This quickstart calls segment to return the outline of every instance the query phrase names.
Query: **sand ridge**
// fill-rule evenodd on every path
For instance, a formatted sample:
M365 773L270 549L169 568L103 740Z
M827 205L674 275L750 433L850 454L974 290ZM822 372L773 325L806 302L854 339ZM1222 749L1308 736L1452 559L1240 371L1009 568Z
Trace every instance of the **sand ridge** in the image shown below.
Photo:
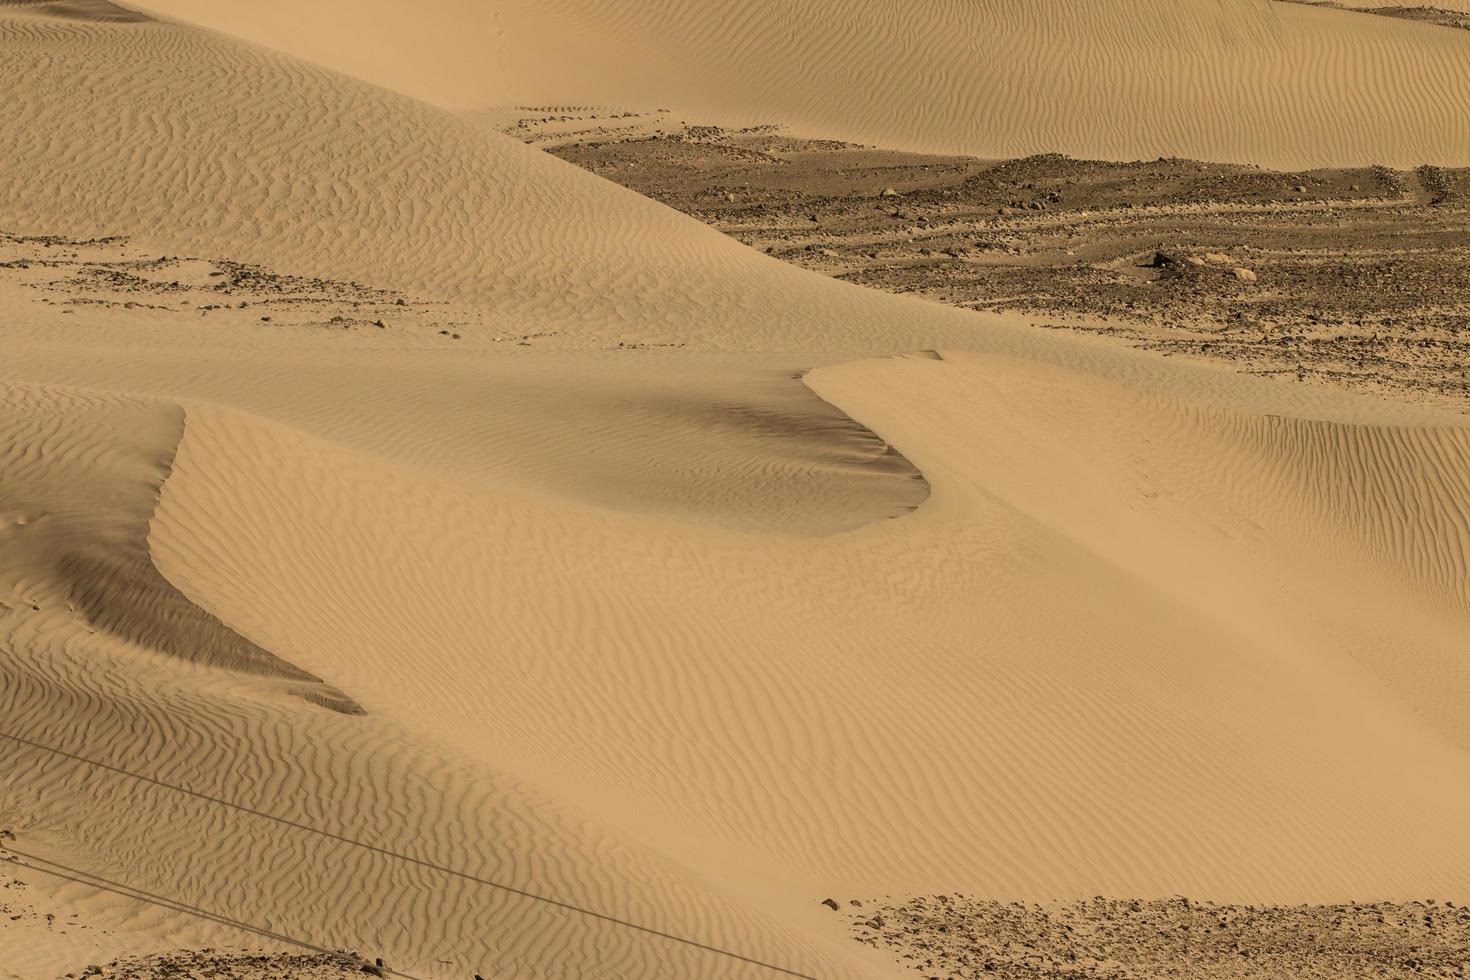
M0 181L0 223L8 232L86 238L121 234L147 240L162 226L175 229L159 252L225 257L303 275L480 303L519 333L551 331L568 337L565 344L682 343L717 349L864 350L957 341L974 331L968 319L920 313L899 302L875 311L872 299L742 249L716 232L519 144L413 100L210 33L163 23L111 24L0 13L0 68L12 79L19 113L8 115L0 131L11 166ZM761 304L756 297L784 277L781 303ZM68 112L80 102L95 111Z
M1405 891L1422 891L1428 874L1448 894L1456 887L1451 829L1430 827L1440 814L1450 821L1459 803L1423 798L1453 786L1420 781L1402 760L1413 758L1427 771L1462 764L1452 746L1466 741L1453 705L1463 682L1454 649L1465 602L1461 544L1453 537L1462 490L1412 482L1416 473L1463 480L1450 461L1465 457L1458 429L1401 424L1386 428L1268 419L1260 409L1291 412L1288 400L1322 398L1200 371L1219 386L1217 398L1238 402L1234 411L1164 393L1180 371L1126 352L1077 344L1094 371L1132 363L1130 383L1088 381L1074 369L957 352L829 366L805 374L805 383L902 448L931 484L932 495L914 514L832 537L808 539L728 532L568 503L563 495L433 474L433 449L403 463L365 451L365 433L353 437L359 448L330 444L299 429L218 405L193 404L184 412L184 433L150 525L148 553L166 580L192 603L252 642L339 686L368 710L363 722L269 696L245 676L202 673L166 685L173 693L140 715L137 672L151 661L148 676L161 678L177 672L168 659L122 658L106 673L71 674L64 646L38 659L33 636L66 635L64 607L53 609L38 592L25 593L42 609L29 613L16 602L23 671L6 686L26 709L14 718L74 717L67 692L85 675L88 702L112 689L119 727L111 730L93 708L88 733L44 731L48 743L93 757L102 731L188 731L206 720L217 703L238 720L171 760L142 767L172 785L193 786L251 774L238 786L222 785L208 795L234 801L255 779L276 786L271 767L284 754L302 759L288 774L289 798L300 800L308 823L320 825L319 800L340 798L350 809L331 818L353 838L372 840L383 832L379 807L359 808L358 799L419 798L409 825L422 838L428 814L451 842L460 816L421 786L443 786L444 775L409 775L444 752L464 758L466 778L485 781L486 753L513 772L535 775L526 817L543 830L492 834L497 850L508 839L524 840L532 890L564 896L587 887L590 867L610 867L606 853L584 858L586 843L565 851L571 878L558 871L548 881L532 870L554 852L556 812L597 810L598 822L644 851L650 812L665 812L657 849L678 867L699 867L713 854L739 854L736 863L705 864L696 878L746 896L779 894L784 917L796 916L819 882L840 879L873 887L899 873L916 885L954 878L954 856L973 832L968 824L931 823L936 812L971 812L988 821L994 850L977 854L968 877L1008 893L1049 894L1107 884L1108 890L1145 894L1185 883L1194 894L1323 897L1400 882ZM534 962L553 972L607 947L573 942L554 955L540 944L493 951L468 947L458 917L446 917L432 942L377 929L377 914L401 916L403 906L388 901L380 913L360 904L293 907L292 921L319 941L382 949L392 962L428 965L443 957L460 969ZM1177 844L1192 856L1185 879L1165 860L1157 866L1136 866L1132 832L1123 828L1142 813L1127 808L1120 824L1099 818L1122 802L1107 784L1084 778L1086 759L1142 751L1151 762L1134 772L1155 774L1129 791L1165 814L1182 800L1171 787L1204 760L1230 794L1201 801L1202 809L1174 816L1190 829ZM1131 661L1137 666L1108 682L1133 692L1108 694L1108 703L1159 703L1151 685L1162 682L1175 702L1191 689L1217 705L1225 683L1242 683L1239 706L1265 727L1254 749L1220 739L1229 724L1204 725L1214 746L1186 736L1200 727L1204 703L1181 708L1188 725L1155 718L1138 733L1142 716L1125 716L1111 742L1112 723L1085 707L1105 678L1089 672L1057 651L1095 651L1099 628L1119 632L1104 648L1115 672ZM677 905L632 901L624 886L612 892L592 890L574 899L593 908L617 908L633 923L661 922L667 930L804 971L800 944L770 947L771 925L740 929L727 912L669 919ZM337 895L393 894L410 901L422 886L443 893L442 873L425 869L423 882L396 877L392 858L342 862L340 854L306 845L317 835L304 836L297 851L302 899L319 893L306 883L314 867L335 866L329 889ZM1246 786L1295 803L1300 837L1273 825L1272 838L1288 833L1270 865L1237 866L1228 843L1253 826L1255 806L1249 793L1230 802ZM1384 855L1385 864L1343 872L1320 836L1329 824L1353 840L1379 820L1422 828L1405 839L1433 852ZM923 774L954 737L953 718L970 717L984 726L967 737L983 744L1006 744L1007 733L1032 727L1005 719L1047 717L1055 743L1017 743L1006 753L973 757L978 770ZM1035 807L1055 829L1028 846L1002 810L957 798L936 811L921 795L906 803L882 790L903 771L905 786L990 787L1007 809ZM282 845L279 832L261 833L260 818L242 814L221 824L217 815L207 820L213 837L189 846L240 855L219 865L218 873L251 880L252 857ZM440 746L405 771L406 785L373 774L371 761L391 739L381 726ZM213 876L198 883L197 903L243 921L270 923L278 912L242 891L212 888ZM24 371L61 377L87 374L66 343L34 346ZM275 368L252 382L259 394L310 390L306 365L277 354ZM55 782L55 755L31 749L11 769L65 804L64 783ZM1386 809L1378 794L1342 806L1366 766L1392 784L1400 803ZM1035 451L1067 430L1057 418L1134 419L1109 435L1083 427L1047 455ZM1331 562L1332 580L1358 607L1350 609L1318 591L1304 597L1300 583L1314 581L1314 553ZM1076 621L1048 611L1046 625L999 611L1032 609L1042 595L1072 595ZM604 370L634 371L640 358L664 372L689 354L624 352L604 358ZM916 673L917 660L897 665L882 652L893 622L902 622L905 649L928 650L929 669ZM1206 493L1198 475L1213 472L1206 459L1250 460L1255 468ZM1311 654L1299 646L1288 659L1270 638L1279 626L1295 620L1288 632L1322 630ZM1103 590L1109 610L1079 600L1102 589L1098 559L1122 564L1129 587ZM1123 650L1198 650L1188 665L1175 663L1156 681L1146 679L1169 661L1128 659ZM111 828L127 848L152 853L165 840L147 825ZM1088 476L1092 511L1045 487L1072 485L1078 476L1053 481L1056 468ZM710 798L688 776L690 759L679 746L701 746L697 768L731 787ZM1291 737L1315 774L1306 782L1295 768L1281 769L1276 747ZM138 812L133 780L108 777L120 812ZM133 885L178 893L167 862ZM1256 633L1206 641L1224 615L1234 624L1257 622ZM1333 628L1307 626L1291 610L1336 608ZM107 430L91 424L60 427L77 446L86 447ZM1376 719L1350 748L1343 747L1338 711L1358 725ZM1243 537L1262 564L1235 570L1232 541ZM24 470L9 467L10 495L43 490ZM576 430L527 415L549 442L565 441ZM1201 820L1220 848L1201 861L1198 845ZM128 761L130 736L108 753L130 771L140 771L138 761ZM216 399L241 400L252 385L228 387L215 380ZM1321 713L1303 718L1295 691L1308 688ZM1168 819L1150 823L1152 848L1172 838ZM1009 754L1023 761L1028 777L990 767ZM451 526L482 529L469 539L435 529L434 514ZM304 413L294 423L343 434L327 419ZM1345 498L1321 500L1297 487L1341 487ZM624 954L646 965L657 944L635 943ZM1209 662L1230 663L1254 649L1234 670L1245 671L1233 682ZM1007 691L1007 701L1036 686L1037 696L1006 705L980 693ZM1189 578L1204 552L1217 574L1201 581ZM1080 834L1094 843L1053 854L1058 841ZM94 867L97 855L62 855L69 866ZM556 630L547 633L539 603L556 608ZM1158 621L1160 603L1182 603L1176 618ZM811 962L823 976L834 968L830 950ZM680 653L707 650L695 675ZM974 598L1005 584L991 605L974 608ZM1386 612L1399 604L1419 611L1407 622ZM853 781L852 759L880 774ZM556 651L571 636L579 653L568 660ZM908 839L897 828L926 825L926 836ZM806 655L794 664L785 654L794 638ZM1158 394L1128 394L1150 376ZM616 560L602 568L576 564L597 555ZM209 761L223 751L237 760L226 770ZM218 808L201 799L188 805L203 817ZM1339 750L1356 762L1347 770L1332 767ZM1330 469L1318 477L1301 460L1318 460ZM77 399L64 388L52 388L46 399ZM416 650L410 671L397 656L402 649ZM54 826L59 813L49 808L35 819ZM1165 431L1174 433L1153 449L1144 441ZM940 555L942 578L922 570ZM956 679L973 674L978 687L956 688ZM540 934L535 917L525 920L527 939ZM746 799L751 809L730 811L729 799ZM160 788L158 803L177 807L174 797ZM46 525L32 520L13 528L11 534ZM1094 745L1077 760L1079 735ZM1305 537L1283 536L1290 528L1315 529ZM543 373L567 355L547 355ZM1133 443L1115 441L1130 430L1141 434ZM515 903L483 910L502 917ZM1386 587L1411 589L1412 597L1382 591ZM1151 552L1137 548L1142 540L1160 541ZM122 311L136 318L156 316L155 311ZM1391 501L1402 501L1403 511L1381 511ZM972 637L1004 637L977 647ZM279 801L253 808L280 813ZM1139 503L1146 511L1119 523ZM686 610L673 619L654 610ZM1057 827L1057 813L1077 816ZM1025 655L1006 648L1024 640ZM895 853L893 839L913 841ZM552 557L573 564L540 566ZM1278 693L1263 703L1259 688ZM369 724L360 733L337 728ZM1042 351L1056 342L1041 334ZM1168 527L1168 547L1156 535ZM1275 488L1258 497L1251 487ZM37 445L26 435L15 446ZM1380 605L1362 604L1377 592ZM1254 679L1265 668L1274 680ZM282 881L261 892L278 894ZM761 865L773 853L778 867ZM543 475L551 492L559 481ZM1139 460L1119 470L1117 460ZM1137 623L1156 622L1140 634Z
M1281 167L1470 163L1470 85L1463 71L1470 35L1432 25L1262 0L1180 3L1169 0L1075 0L1032 5L988 0L820 2L794 6L773 0L732 6L724 0L667 0L629 5L601 0L503 0L492 5L440 0L409 15L385 0L354 7L359 45L342 46L330 7L303 21L283 2L252 6L249 14L218 0L150 0L146 8L223 30L447 106L617 104L645 110L667 106L687 118L740 126L780 121L804 134L909 150L1007 158L1052 151L1093 158L1130 159L1176 156Z

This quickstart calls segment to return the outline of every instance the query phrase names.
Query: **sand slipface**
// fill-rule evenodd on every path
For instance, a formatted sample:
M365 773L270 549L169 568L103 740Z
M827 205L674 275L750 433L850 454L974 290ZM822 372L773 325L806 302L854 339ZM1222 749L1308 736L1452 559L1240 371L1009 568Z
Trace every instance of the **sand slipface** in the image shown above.
M1082 4L1039 12L990 4L789 8L790 32L773 37L769 8L682 3L313 8L298 15L179 0L144 20L97 2L0 6L0 77L14 104L0 130L0 854L5 872L3 977L209 973L444 977L891 977L906 975L903 943L859 943L823 897L977 895L979 903L1196 900L1243 906L1470 900L1470 724L1462 708L1470 682L1470 429L1454 409L1266 380L846 283L797 267L422 98L482 106L489 90L549 104L625 68L623 99L673 93L694 106L894 144L1018 148L1036 141L1234 159L1300 154L1453 156L1463 134L1455 31L1362 14L1256 4ZM1016 66L975 56L981 40L1020 64L1076 66L1012 105L989 91ZM1444 966L1436 933L1402 949ZM1446 80L1438 100L1410 98L1430 76ZM1242 98L1258 108L1248 128L1230 127ZM1123 54L1100 65L1093 45L1111 37Z

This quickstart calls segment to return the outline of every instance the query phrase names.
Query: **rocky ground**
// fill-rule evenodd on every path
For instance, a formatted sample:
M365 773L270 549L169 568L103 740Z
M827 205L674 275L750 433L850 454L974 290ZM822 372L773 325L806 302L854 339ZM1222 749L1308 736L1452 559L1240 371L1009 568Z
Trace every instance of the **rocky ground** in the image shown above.
M1002 162L895 152L834 142L796 139L771 126L734 130L684 124L665 113L637 114L563 109L519 111L499 118L501 128L562 158L706 222L743 242L794 264L855 283L978 310L1020 311L1041 327L1098 332L1168 353L1228 361L1242 371L1373 391L1465 409L1470 406L1470 170L1361 168L1290 173L1175 159L1117 164L1047 155Z
M1156 978L1233 978L1237 980L1464 977L1470 969L1470 909L1436 901L1289 907L1221 905L1178 899L1143 901L1096 899L1046 907L943 895L897 903L827 902L848 919L855 940L888 951L923 977L949 980L990 977L1043 980L1152 980Z
M374 964L368 964L354 954L345 952L294 954L254 952L231 952L212 949L200 949L146 955L90 965L75 973L67 973L63 980L94 978L113 980L326 980L393 975Z
M244 326L293 331L309 330L336 333L367 333L408 346L467 340L489 346L532 346L550 333L517 333L501 328L482 310L428 298L408 296L355 283L285 274L227 258L160 254L120 236L82 240L56 235L23 235L0 231L0 302L36 303L60 314L133 318L140 322L189 324L198 329L225 331Z
M1356 11L1364 13L1418 21L1456 29L1470 30L1470 13L1444 9L1426 5L1387 5L1370 7L1366 6L1347 5L1329 0L1279 0L1279 2L1297 3L1312 6L1321 6Z

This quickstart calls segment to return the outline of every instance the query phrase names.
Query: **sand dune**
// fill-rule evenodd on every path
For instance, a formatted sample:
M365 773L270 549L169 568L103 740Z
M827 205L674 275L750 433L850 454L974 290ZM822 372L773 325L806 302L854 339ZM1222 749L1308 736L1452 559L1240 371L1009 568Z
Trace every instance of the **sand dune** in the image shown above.
M1293 541L1266 482L1241 495L1209 484L1201 460L1242 455L1223 419L1176 407L1177 422L1113 441L1078 426L1083 443L1058 439L1059 425L1035 419L1040 398L1060 417L1161 417L1168 405L1025 367L997 378L979 360L958 356L824 368L814 383L851 409L881 385L889 394L870 409L927 466L935 496L914 516L817 543L670 533L530 500L440 491L279 432L247 434L212 418L187 435L153 532L161 567L191 593L216 597L218 614L255 632L250 611L267 610L283 641L330 657L333 636L352 636L349 690L381 685L383 710L433 718L444 736L469 747L487 740L607 816L667 811L696 836L680 859L716 865L727 882L780 873L873 886L895 874L932 883L960 872L994 887L1045 889L1151 893L1185 884L1194 893L1310 897L1359 889L1429 875L1439 890L1460 886L1459 790L1426 780L1402 759L1459 767L1461 731L1402 719L1352 661L1382 657L1378 610L1344 608L1331 594L1375 567L1371 544L1311 557L1343 539ZM1426 611L1400 644L1437 657L1439 670L1403 709L1422 708L1464 686L1453 652L1462 613ZM1343 845L1392 826L1414 826L1399 854L1381 846L1349 868L1333 857ZM984 432L980 466L950 471L945 439L974 445ZM229 535L229 514L259 515L223 549L198 550L205 529ZM357 589L336 562L349 560L359 578L404 577L391 595ZM336 479L379 503L360 531ZM1137 863L1141 826L1161 868L1189 868L1189 882ZM981 430L956 424L950 394L988 420ZM405 543L371 567L369 536ZM436 522L482 527L484 536L455 542ZM1128 791L1096 777L1128 758ZM1302 606L1336 614L1314 629L1291 613ZM1270 848L1274 859L1242 867L1228 856ZM1085 502L1048 487L1070 487L1085 473L1091 493ZM248 481L266 459L278 461L269 487ZM1252 829L1267 803L1290 823ZM1167 458L1169 487L1140 485ZM1263 538L1244 566L1233 542ZM413 642L422 652L409 669L394 653ZM904 422L889 424L882 405L902 404ZM887 654L896 637L923 659ZM454 666L481 663L482 686ZM1243 712L1255 722L1244 732L1225 721ZM952 750L964 744L991 748L972 757ZM1212 793L1193 783L1207 769ZM1059 610L1043 597L1071 596Z
M130 240L6 239L0 287L0 808L31 886L140 948L248 942L355 948L415 977L895 977L899 968L818 903L825 896L969 892L1002 900L1186 894L1242 903L1470 895L1470 725L1461 709L1470 681L1470 441L1464 416L1232 374L839 283L756 254L693 220L411 97L207 31L73 3L0 9L0 72L18 110L0 118L0 231ZM367 38L402 27L400 57L361 73L425 96L509 83L560 98L529 24L586 64L568 87L599 82L630 31L684 42L610 95L682 91L698 109L741 111L923 143L959 118L1003 148L1062 137L1158 152L1297 154L1453 154L1464 135L1453 32L1257 4L1133 6L1153 32L1122 39L1110 4L968 28L1000 8L935 4L927 21L872 3L800 65L770 39L759 7L714 21L694 4L489 7L506 59L463 65L481 21L370 5L355 12ZM976 95L971 36L1079 67L996 115ZM163 7L328 61L312 29L279 35L283 7L238 25L222 5ZM457 329L344 328L399 305ZM4 967L26 978L73 971L61 942ZM868 99L840 100L833 66L846 57L894 87L848 78ZM1367 63L1371 98L1322 100ZM792 47L831 8L792 9ZM1099 68L1089 36L1099 29L1125 56ZM1406 100L1437 75L1451 84L1438 100ZM1221 123L1244 105L1259 110L1249 128Z
M729 348L852 350L959 341L975 330L967 317L937 315L894 300L875 315L874 300L740 247L716 232L496 133L489 133L410 99L204 32L158 23L81 22L28 13L0 17L0 63L20 111L6 116L0 136L11 162L0 184L0 223L13 232L154 237L161 226L171 229L166 248L289 267L290 271L489 302L501 320L571 334L573 342L636 340ZM764 302L760 291L784 280L781 303Z
M6 719L35 740L212 798L177 793L23 745L7 746L11 780L42 792L24 812L59 843L40 854L256 927L379 951L406 968L580 975L596 964L723 976L720 958L454 876L445 867L824 977L868 970L814 936L793 936L821 894L964 888L1015 896L1190 893L1243 902L1460 893L1470 875L1462 834L1466 733L1463 722L1465 583L1454 542L1430 530L1464 528L1463 497L1440 484L1466 479L1461 430L1294 421L1180 398L1005 357L950 353L820 368L811 385L904 447L934 490L914 515L825 538L729 532L454 481L218 407L191 406L149 533L149 554L164 579L212 618L345 692L368 711L362 720L301 705L284 683L209 666L205 650L188 670L140 630L95 633L24 565L15 586L40 609L13 608ZM63 427L81 449L110 434L80 418ZM321 835L321 830L433 863L430 869ZM25 469L7 466L7 497L36 493ZM543 413L546 437L576 438ZM1337 467L1364 474L1350 481L1315 475Z
M227 31L443 105L474 109L494 104L667 106L694 119L743 124L786 123L802 133L914 150L1008 157L1052 150L1085 157L1132 159L1170 155L1289 168L1378 163L1397 166L1470 163L1470 84L1463 67L1470 55L1470 35L1429 25L1262 0L1073 0L1035 4L965 0L913 4L894 0L800 4L681 0L631 4L594 0L506 0L490 5L443 0L408 11L390 2L353 5L353 23L361 44L341 45L338 15L329 4L306 16L279 0L245 9L215 0L148 0L147 8Z
M339 693L319 685L319 680L250 643L189 602L158 574L148 553L148 519L184 423L178 409L22 386L4 391L4 411L24 424L9 440L6 530L14 532L5 557L22 575L31 605L41 593L76 616L87 632L111 634L117 641L236 672L280 678L298 685L293 692L343 711L361 711Z
M641 970L721 975L726 958L636 928L672 928L677 935L699 936L708 920L728 925L749 916L703 886L678 885L688 874L659 857L646 869L648 845L608 838L589 821L453 752L403 749L407 735L374 706L367 717L303 684L314 679L295 666L239 655L224 660L199 634L201 621L222 628L208 613L156 593L168 586L145 553L146 570L98 573L74 554L128 555L118 544L149 520L186 414L170 405L123 400L70 388L5 387L11 416L28 427L6 432L5 500L19 507L6 515L4 661L7 817L18 817L21 842L9 848L34 867L85 872L214 919L163 920L143 906L103 914L108 925L185 942L208 939L230 923L331 945L354 945L443 970L439 960L475 970L584 974L625 959ZM734 931L741 938L782 935L781 924L753 922ZM88 509L100 497L110 502L106 512ZM106 604L102 623L88 599ZM618 922L586 913L608 910ZM118 506L126 489L136 504Z

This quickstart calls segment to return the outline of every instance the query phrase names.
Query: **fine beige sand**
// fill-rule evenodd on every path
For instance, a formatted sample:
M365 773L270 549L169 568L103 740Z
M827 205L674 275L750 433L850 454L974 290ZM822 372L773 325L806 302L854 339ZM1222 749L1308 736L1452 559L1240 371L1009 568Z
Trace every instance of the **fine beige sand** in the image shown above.
M54 977L109 958L212 945L353 949L411 977L899 977L906 969L819 904L825 896L969 893L997 901L1188 896L1238 904L1470 897L1470 661L1470 420L1451 411L1242 376L1027 324L849 286L762 255L689 218L449 111L496 100L600 98L774 119L817 132L995 154L1058 147L1109 155L1188 153L1217 159L1470 162L1470 34L1346 12L1249 2L1002 4L799 6L778 35L760 3L265 4L155 0L162 21L94 0L0 6L0 829L19 920L0 935L0 977Z
M351 7L352 44L343 43L343 18L334 3L304 11L288 0L261 0L248 6L221 0L146 0L150 9L230 32L442 105L473 109L499 104L664 106L695 119L740 125L783 122L801 133L902 149L1007 158L1051 150L1086 157L1127 159L1176 156L1295 169L1310 166L1464 164L1470 151L1470 34L1416 22L1269 0L817 0L796 5L779 0L656 0L630 4L613 0L433 0L407 7L392 0L366 0Z

